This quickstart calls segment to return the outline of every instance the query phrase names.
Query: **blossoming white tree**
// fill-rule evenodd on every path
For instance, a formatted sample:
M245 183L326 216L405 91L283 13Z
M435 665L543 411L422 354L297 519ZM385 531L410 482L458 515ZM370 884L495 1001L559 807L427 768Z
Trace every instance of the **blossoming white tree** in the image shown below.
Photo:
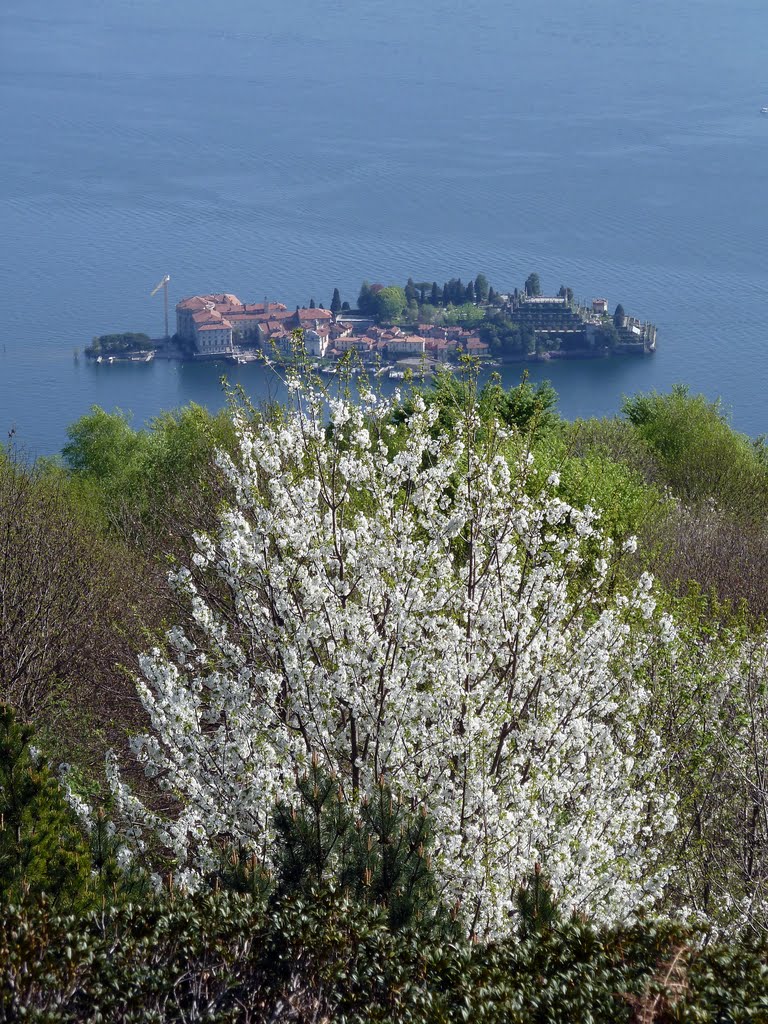
M480 424L470 404L454 429L435 431L435 412L418 399L399 427L393 424L392 407L367 394L358 402L325 399L314 389L294 382L295 410L256 428L241 420L239 464L221 458L234 494L214 536L199 536L191 566L175 573L174 582L192 605L189 625L169 631L167 649L144 656L139 690L153 728L134 745L141 762L181 803L176 817L163 818L140 804L113 767L113 784L122 813L139 830L151 828L172 851L188 885L213 866L222 843L243 844L269 864L273 807L294 793L297 777L315 756L354 804L380 779L433 816L437 841L434 864L447 899L461 904L469 929L500 935L509 925L515 888L540 861L565 905L612 918L626 916L658 893L657 840L674 821L670 800L654 787L662 754L653 733L637 734L645 693L635 682L634 668L661 636L648 577L629 596L614 596L609 581L614 554L591 509L575 509L556 497L556 474L545 483L515 437L495 425Z

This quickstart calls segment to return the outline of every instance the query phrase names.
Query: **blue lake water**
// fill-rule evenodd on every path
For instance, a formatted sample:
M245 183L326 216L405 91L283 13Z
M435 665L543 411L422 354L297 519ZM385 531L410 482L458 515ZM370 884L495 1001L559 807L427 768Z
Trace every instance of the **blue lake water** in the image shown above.
M538 7L507 0L473 4L364 0L294 1L208 0L4 0L0 12L0 297L0 433L13 428L31 454L58 451L68 425L95 403L132 411L137 421L191 400L218 406L222 400L216 367L198 365L96 366L72 358L94 335L118 329L162 333L162 302L148 293L167 271L172 300L200 291L231 290L246 299L329 303L334 286L353 302L362 279L392 283L486 273L497 290L511 289L536 269L547 292L569 284L580 297L602 296L659 325L659 350L655 358L534 366L531 376L552 378L565 416L617 412L623 395L680 381L723 401L738 428L755 435L768 430L765 396L768 293L768 118L758 111L768 100L765 46L768 12L763 0L677 0L552 0ZM263 367L227 371L258 399L273 385Z

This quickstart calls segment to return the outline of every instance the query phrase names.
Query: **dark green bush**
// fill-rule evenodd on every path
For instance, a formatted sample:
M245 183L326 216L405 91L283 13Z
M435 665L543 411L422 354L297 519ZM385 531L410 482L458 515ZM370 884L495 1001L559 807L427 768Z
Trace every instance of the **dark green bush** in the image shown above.
M671 925L641 923L625 929L600 928L580 920L552 924L536 933L486 945L442 937L423 926L390 929L386 911L324 888L269 900L229 893L185 896L166 892L142 903L76 916L59 916L43 902L0 910L0 1021L73 1022L225 1022L312 1021L363 1022L523 1024L708 1021L730 1024L768 1019L768 947L739 942L701 946L700 938Z

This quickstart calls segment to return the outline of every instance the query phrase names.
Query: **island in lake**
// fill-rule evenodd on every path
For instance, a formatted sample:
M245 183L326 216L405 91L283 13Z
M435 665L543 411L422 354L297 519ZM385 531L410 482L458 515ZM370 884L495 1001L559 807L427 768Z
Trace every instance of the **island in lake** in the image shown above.
M529 275L523 288L505 294L494 291L483 274L464 285L460 278L439 284L409 280L404 287L362 283L355 309L342 300L336 288L328 310L311 299L309 305L290 310L280 302L245 303L232 293L202 294L182 299L176 306L176 333L153 341L143 334L120 333L95 338L85 354L100 361L149 361L154 356L247 362L262 356L286 360L296 352L297 338L309 357L327 362L328 367L351 351L365 364L449 366L465 354L492 363L528 360L595 358L616 355L645 355L656 351L656 326L627 315L619 304L611 315L606 298L576 301L572 289L562 285L555 296L542 295L538 274Z

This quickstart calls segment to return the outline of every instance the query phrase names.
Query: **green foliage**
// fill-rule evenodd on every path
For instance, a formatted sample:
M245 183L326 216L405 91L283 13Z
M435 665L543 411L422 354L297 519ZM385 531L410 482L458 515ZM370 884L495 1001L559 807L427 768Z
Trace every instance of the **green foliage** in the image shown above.
M361 286L357 304L359 312L367 316L375 316L375 295L383 287L379 284L370 285L368 281L364 281Z
M311 888L339 886L361 903L385 907L389 926L396 929L424 920L448 920L442 910L431 866L432 829L426 814L406 806L380 779L372 799L364 801L354 812L346 803L337 782L313 763L305 777L299 781L299 806L279 805L275 813L279 852L278 893L308 892Z
M82 900L89 874L90 862L88 846L65 800L58 783L32 742L33 728L17 723L10 709L0 706L0 893L5 901L17 901L46 892L52 906L68 908Z
M494 419L508 427L513 427L530 440L547 434L560 423L556 413L557 393L548 381L533 385L524 374L520 385L509 389L503 388L497 375L493 375L480 389L477 385L476 368L468 361L463 375L438 370L427 387L413 389L424 399L426 405L437 404L440 410L436 430L444 430L457 421L471 405L475 407L482 421L489 425ZM403 405L403 414L407 414L411 407L407 398Z
M91 356L106 355L120 355L132 352L150 351L153 347L152 342L148 335L141 333L124 332L94 337L91 344L85 348L86 354Z
M480 338L489 345L493 353L502 356L510 356L520 358L532 353L535 349L535 333L529 326L517 324L508 316L502 313L497 313L486 318L480 328Z
M595 332L595 343L596 347L603 347L611 351L619 344L621 340L616 327L613 322L608 321L597 328Z
M560 476L559 494L567 501L579 507L588 505L601 511L601 526L614 541L621 542L628 536L641 533L649 521L658 521L663 517L666 505L665 498L659 489L645 481L641 473L630 464L614 457L603 446L595 446L575 453L569 434L567 427L564 432L550 433L535 449L536 460L543 470L549 468L557 470Z
M551 383L545 380L534 385L524 372L520 385L504 390L497 378L493 377L482 389L480 399L480 407L483 412L494 413L506 426L514 426L523 434L534 437L546 434L559 425L560 420L555 410L558 398L557 393Z
M89 847L47 766L31 749L31 733L3 710L0 723L0 1020L250 1021L289 1020L490 1022L741 1021L768 1019L768 952L763 938L721 940L679 927L642 921L630 928L608 929L583 920L568 920L554 904L544 876L535 867L527 886L515 895L516 931L505 943L474 944L456 935L435 886L430 863L431 821L381 787L375 799L353 813L332 781L310 768L296 806L276 808L279 874L270 879L246 850L230 851L212 882L220 891L191 896L167 891L149 897L144 879L118 870L116 843L105 812L97 813ZM555 414L556 394L548 383L504 390L497 378L475 390L469 376L440 374L420 394L440 408L438 428L474 406L487 424L495 417L518 430L543 473L559 471L559 494L570 503L603 508L602 525L618 541L630 533L646 533L657 569L666 581L697 579L707 591L715 570L692 560L704 553L721 572L732 571L734 595L749 577L757 601L768 551L763 520L768 492L766 447L733 431L719 405L678 387L668 395L639 395L624 404L625 419L564 424ZM744 786L728 742L729 723L744 712L736 684L724 693L711 656L729 612L718 602L716 593L693 593L685 601L662 597L683 633L682 654L669 666L655 653L641 669L653 699L647 713L670 755L665 784L678 793L680 824L661 854L677 868L669 884L670 910L683 903L716 915L724 894L742 898L739 785ZM147 431L134 431L125 416L96 410L72 427L64 469L47 468L37 520L32 505L21 506L17 527L30 540L29 524L56 520L45 489L63 482L104 521L142 547L148 534L171 542L177 526L205 519L219 497L210 468L212 450L233 443L228 420L194 407L159 417ZM92 616L104 623L105 635L126 630L125 621L107 609ZM71 565L81 562L80 542L62 532ZM682 511L661 493L665 485L683 500ZM20 583L38 579L21 560ZM53 566L55 549L41 547L44 565ZM10 479L8 455L3 454L0 480ZM748 636L749 620L736 621L738 636ZM84 594L89 594L79 574L69 572ZM6 517L5 535L13 537L13 517ZM106 702L113 684L99 689Z
M94 405L90 414L79 419L67 429L68 442L63 449L63 455L67 465L76 472L86 474L98 480L106 480L121 475L137 456L142 440L139 434L130 427L128 418L120 409L111 414Z
M551 931L561 920L560 913L552 893L551 887L542 870L541 865L537 862L527 884L521 887L517 893L518 933L523 940L538 935L543 935Z
M485 322L485 311L473 303L469 302L459 305L449 304L442 309L435 311L431 317L431 322L445 326L459 325L469 327ZM425 306L423 310L431 309L433 307Z
M690 395L686 386L676 385L668 395L653 392L626 399L623 405L624 414L657 458L666 482L677 496L689 503L712 499L720 506L747 517L763 517L768 498L768 467L762 445L733 430L718 402L711 402L702 395Z
M233 425L227 411L213 415L201 406L191 403L180 410L162 413L152 421L147 430L135 430L120 410L110 414L97 407L68 428L68 442L63 449L65 464L73 472L73 481L92 485L91 495L100 507L103 519L120 533L133 537L137 532L177 530L185 522L203 520L217 498L212 470L213 455L217 448L231 449L234 443Z
M541 295L541 288L539 276L537 273L531 273L526 279L524 287L526 295L533 297Z
M442 938L422 929L390 930L381 911L342 895L317 890L265 903L227 893L186 896L166 893L137 905L82 916L60 916L44 905L0 910L0 1019L66 1024L84 1021L159 1022L208 1021L220 1024L264 1024L268 1021L337 1021L352 1024L458 1024L469 1021L485 1024L616 1024L623 1021L709 1021L736 1024L764 1020L768 1011L768 959L765 945L743 942L701 944L701 937L672 926L641 924L625 929L604 929L578 919L496 944L474 944L455 938Z
M625 315L626 315L622 305L618 303L613 315L613 323L616 328L622 328L624 325Z
M36 745L32 727L18 723L9 709L0 705L0 902L29 904L41 899L58 912L85 911L107 900L120 902L147 896L149 879L133 863L119 865L120 842L115 829L102 807L89 821L79 821L40 749ZM77 774L70 769L67 777Z
M479 273L476 278L474 284L475 300L480 303L484 303L488 301L489 291L489 284L485 274Z
M485 274L478 274L475 280L464 285L460 278L452 278L440 288L436 282L415 282L410 276L404 288L391 287L384 288L379 284L370 285L366 280L361 287L358 302L359 311L382 321L392 321L402 317L406 311L410 319L447 325L461 323L480 323L486 312L475 304L486 305L491 291Z
M342 303L340 297L339 289L334 287L334 290L330 307L331 312L335 315L339 313L342 308Z
M426 303L419 307L418 318L418 322L429 324L437 323L440 313L440 312L437 306L430 303Z
M406 309L407 301L404 290L397 286L388 286L376 292L372 305L373 314L379 321L391 322L400 318Z

